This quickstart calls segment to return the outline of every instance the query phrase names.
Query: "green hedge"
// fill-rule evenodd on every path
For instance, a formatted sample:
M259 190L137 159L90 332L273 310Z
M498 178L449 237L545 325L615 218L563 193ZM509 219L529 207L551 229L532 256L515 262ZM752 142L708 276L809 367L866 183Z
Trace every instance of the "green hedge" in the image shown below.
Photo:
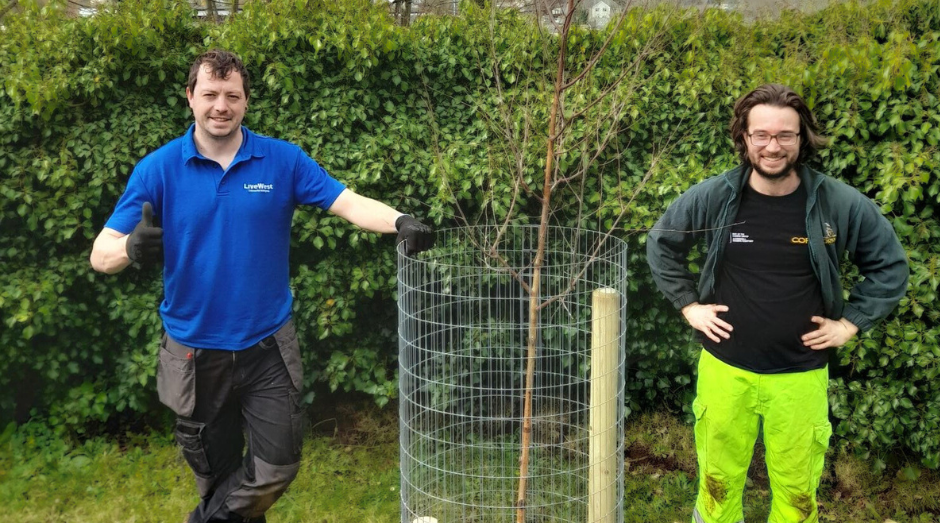
M153 394L161 289L157 271L128 270L114 277L93 273L87 260L91 244L115 204L137 159L182 133L190 120L183 89L189 62L208 47L229 47L245 59L254 83L246 124L255 131L296 142L350 187L443 226L455 226L458 207L472 222L504 214L510 203L511 156L500 122L503 117L544 137L557 40L516 13L501 10L491 23L489 11L465 3L461 17L421 18L410 29L394 26L385 12L366 1L277 0L248 3L245 11L218 25L198 21L184 2L127 0L91 19L69 19L54 5L5 17L0 33L0 220L3 229L0 247L0 417L40 416L65 429L82 431L110 421L159 411ZM696 349L689 330L651 284L644 256L645 233L669 203L693 183L736 164L727 130L733 100L767 80L789 84L805 95L834 144L819 157L820 168L853 184L878 202L900 235L912 262L911 288L894 316L838 352L839 365L833 367L831 405L840 444L880 457L900 451L914 454L931 468L940 465L940 327L937 206L940 202L940 6L932 0L839 4L811 16L785 11L777 19L749 22L723 11L632 11L604 58L571 99L599 92L651 42L657 47L631 76L637 89L616 123L616 138L597 164L583 200L593 210L579 219L576 195L563 191L556 196L554 224L605 228L620 210L617 198L638 188L654 154L663 156L617 229L630 242L629 409L689 410ZM292 258L295 315L303 342L307 385L366 392L384 403L396 395L395 274L391 239L363 233L324 213L301 208L295 215ZM572 71L585 63L607 34L576 30L571 42ZM545 143L540 139L528 143L524 173L532 189L538 190ZM534 202L523 202L517 221L532 222ZM573 148L562 162L574 166L587 151ZM578 124L574 137L592 137L590 125Z

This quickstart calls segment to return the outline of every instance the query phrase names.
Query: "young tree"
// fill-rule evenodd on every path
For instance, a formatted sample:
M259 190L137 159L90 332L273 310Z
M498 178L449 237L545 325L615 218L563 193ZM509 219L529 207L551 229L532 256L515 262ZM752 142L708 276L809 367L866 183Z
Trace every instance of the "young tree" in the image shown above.
M572 291L608 238L616 232L636 196L656 171L659 159L676 137L666 135L660 143L649 143L649 164L640 180L632 184L619 178L612 191L596 202L586 201L587 188L594 183L597 191L605 192L605 177L618 176L626 147L623 140L637 115L635 105L638 94L652 79L651 69L658 67L655 57L664 44L664 22L645 34L636 34L644 25L637 22L639 15L624 7L600 38L574 23L582 0L565 0L538 4L542 49L543 63L552 65L549 71L538 70L536 64L519 74L537 80L528 88L510 90L504 82L503 58L508 51L498 49L497 6L491 5L489 31L488 59L479 62L491 64L492 71L481 70L481 74L492 77L498 106L495 111L480 109L490 129L499 135L498 164L508 172L510 194L502 199L494 193L479 216L471 217L458 205L459 218L466 224L483 222L499 229L490 245L477 245L492 262L510 272L528 295L528 326L518 490L516 499L517 523L525 523L533 417L532 404L540 325L540 312ZM563 293L543 297L542 273L549 229L560 213L569 213L573 203L575 210L572 220L579 227L592 221L605 231L586 263L571 269L571 282ZM538 243L534 258L525 271L514 268L501 252L501 242L509 229L520 217L532 211L538 215ZM540 181L531 176L533 165L543 164ZM603 74L596 66L605 60ZM541 148L541 163L534 153ZM578 47L572 60L572 44ZM620 70L611 78L610 70Z

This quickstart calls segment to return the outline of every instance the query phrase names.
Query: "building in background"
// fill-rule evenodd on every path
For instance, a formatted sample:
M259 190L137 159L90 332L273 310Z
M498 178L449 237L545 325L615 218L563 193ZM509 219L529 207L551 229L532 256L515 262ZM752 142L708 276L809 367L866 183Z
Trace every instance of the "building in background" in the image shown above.
M588 0L583 7L587 13L587 25L595 29L599 29L604 27L608 24L615 14L619 12L618 6L614 5L614 0Z

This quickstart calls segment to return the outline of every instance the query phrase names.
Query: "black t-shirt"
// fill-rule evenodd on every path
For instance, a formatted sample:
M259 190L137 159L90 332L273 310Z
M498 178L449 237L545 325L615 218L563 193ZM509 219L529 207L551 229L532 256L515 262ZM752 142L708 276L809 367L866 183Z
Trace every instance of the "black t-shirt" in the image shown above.
M802 183L797 190L786 196L766 196L746 186L722 262L717 274L715 303L729 306L729 311L719 316L734 327L730 339L717 343L705 338L705 348L719 359L731 365L758 373L779 373L811 370L824 367L828 361L828 352L811 350L803 345L800 336L818 327L810 319L813 315L824 316L824 307L819 282L811 265L806 230L805 213L807 192Z

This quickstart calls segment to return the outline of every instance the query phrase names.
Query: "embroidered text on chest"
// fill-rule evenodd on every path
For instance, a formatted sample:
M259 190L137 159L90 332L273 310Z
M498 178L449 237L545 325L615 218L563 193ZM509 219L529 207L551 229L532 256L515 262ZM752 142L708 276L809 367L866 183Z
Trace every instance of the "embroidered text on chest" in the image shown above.
M754 240L750 239L750 238L746 233L736 232L732 232L730 242L733 243L753 243Z
M258 193L260 192L267 193L273 190L274 187L273 184L265 184L261 183L255 184L246 184L242 185L246 191L253 193Z

